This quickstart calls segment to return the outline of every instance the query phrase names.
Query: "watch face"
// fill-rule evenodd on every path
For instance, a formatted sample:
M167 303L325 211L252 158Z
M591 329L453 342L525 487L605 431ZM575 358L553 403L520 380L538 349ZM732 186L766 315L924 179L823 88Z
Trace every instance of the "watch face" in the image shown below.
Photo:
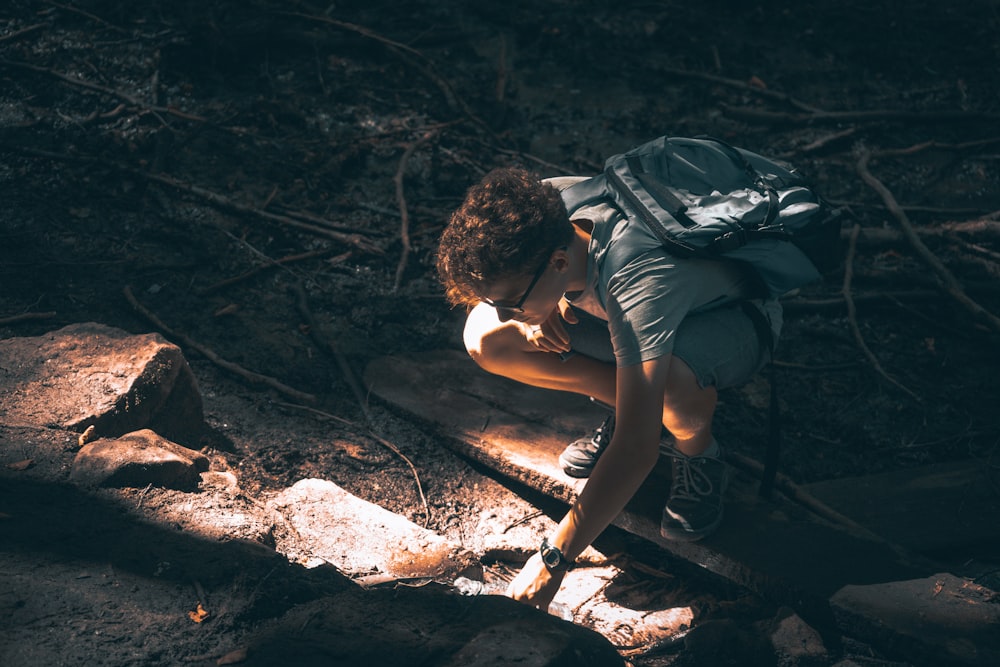
M557 568L562 564L563 560L561 552L556 548L552 546L545 539L541 546L540 553L543 561L548 568Z

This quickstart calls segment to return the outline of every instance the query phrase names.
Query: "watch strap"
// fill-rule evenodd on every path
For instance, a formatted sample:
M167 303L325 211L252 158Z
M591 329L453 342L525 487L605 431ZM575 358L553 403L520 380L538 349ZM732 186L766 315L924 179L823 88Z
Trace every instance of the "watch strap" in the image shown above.
M565 557L561 550L549 543L548 538L543 538L539 551L543 562L548 570L554 573L560 573L569 570L572 564Z

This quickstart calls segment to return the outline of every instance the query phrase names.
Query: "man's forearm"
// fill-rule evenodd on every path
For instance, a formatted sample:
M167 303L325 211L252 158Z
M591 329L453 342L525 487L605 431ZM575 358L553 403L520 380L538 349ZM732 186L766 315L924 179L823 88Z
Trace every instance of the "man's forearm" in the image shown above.
M559 545L567 559L573 560L614 521L641 485L655 465L659 454L658 440L659 428L652 447L622 443L617 447L611 444L602 456L581 493L561 522L552 539L553 543Z

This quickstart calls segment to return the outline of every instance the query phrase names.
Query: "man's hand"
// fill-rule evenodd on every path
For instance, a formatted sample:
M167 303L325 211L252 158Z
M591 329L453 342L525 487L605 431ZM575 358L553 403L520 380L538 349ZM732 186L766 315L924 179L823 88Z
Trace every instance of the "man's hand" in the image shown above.
M562 582L565 573L551 573L542 561L540 554L536 552L526 563L520 572L509 585L507 595L514 599L546 612Z
M569 352L570 348L570 338L563 325L563 321L574 324L579 321L565 297L559 301L557 306L545 321L538 325L520 324L526 340L541 351L559 353Z

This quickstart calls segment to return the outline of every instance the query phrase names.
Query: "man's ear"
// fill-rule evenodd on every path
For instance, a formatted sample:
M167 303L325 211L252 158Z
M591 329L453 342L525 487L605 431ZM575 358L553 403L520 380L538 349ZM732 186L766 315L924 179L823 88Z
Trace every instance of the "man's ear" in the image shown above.
M568 269L570 263L569 259L568 250L566 247L559 247L553 253L550 262L555 270L558 272L563 272Z

